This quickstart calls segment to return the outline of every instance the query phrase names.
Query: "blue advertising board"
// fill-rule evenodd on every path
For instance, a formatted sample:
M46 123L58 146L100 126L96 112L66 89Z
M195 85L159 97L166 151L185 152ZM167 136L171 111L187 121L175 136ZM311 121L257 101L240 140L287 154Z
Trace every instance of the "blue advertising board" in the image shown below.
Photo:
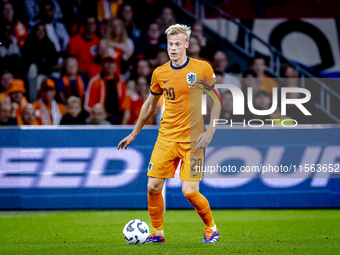
M90 128L0 129L0 209L147 209L147 170L150 158L158 133L157 128L144 128L128 149L118 151L116 148L120 140L132 132L130 127L94 129ZM267 174L253 172L246 176L239 172L237 178L230 178L223 172L213 174L205 173L205 177L200 186L200 190L208 199L212 208L331 208L340 207L340 181L339 177L340 151L340 127L331 127L280 129L275 128L255 129L217 129L210 146L206 149L206 163L212 165L217 163L224 166L230 165L239 168L245 166L284 166L299 169L295 172ZM192 208L181 192L181 182L178 177L166 181L166 205L168 209ZM307 168L313 165L331 165L334 170L326 175L312 170L302 173L298 167L307 164Z

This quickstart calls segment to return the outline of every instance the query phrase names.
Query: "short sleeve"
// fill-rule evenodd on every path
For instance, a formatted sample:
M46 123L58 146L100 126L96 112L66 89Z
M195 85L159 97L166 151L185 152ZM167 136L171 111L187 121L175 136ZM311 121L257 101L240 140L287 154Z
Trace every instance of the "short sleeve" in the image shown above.
M157 76L157 69L155 69L155 71L153 73L152 77L150 90L151 94L156 96L161 95L163 94L163 90L160 86L157 79L156 74Z
M216 83L216 77L213 69L209 63L205 62L206 66L205 64L204 72L204 76L205 84L206 82L209 86L214 87Z

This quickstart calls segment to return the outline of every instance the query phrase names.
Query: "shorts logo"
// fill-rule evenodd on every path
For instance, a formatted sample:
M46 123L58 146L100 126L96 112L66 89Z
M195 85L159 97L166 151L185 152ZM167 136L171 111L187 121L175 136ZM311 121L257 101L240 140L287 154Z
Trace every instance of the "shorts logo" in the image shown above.
M148 171L151 171L153 164L151 161L148 166Z
M195 84L197 80L197 76L196 74L191 72L192 73L188 73L186 77L187 77L187 82L191 85Z

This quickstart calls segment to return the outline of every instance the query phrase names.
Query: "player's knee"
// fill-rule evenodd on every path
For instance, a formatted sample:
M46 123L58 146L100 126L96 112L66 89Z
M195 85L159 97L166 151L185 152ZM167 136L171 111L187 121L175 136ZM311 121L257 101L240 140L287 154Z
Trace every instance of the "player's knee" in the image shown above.
M184 195L189 193L196 192L198 189L199 188L195 186L183 185L182 188L182 192Z
M162 190L163 189L158 186L156 185L151 185L149 186L148 184L148 191L153 192L157 192Z
M163 185L161 183L149 182L148 185L148 191L153 192L157 192L162 190Z
M153 192L157 192L162 190L164 183L165 179L164 179L149 177L148 182L148 186L147 184L148 190L148 191Z

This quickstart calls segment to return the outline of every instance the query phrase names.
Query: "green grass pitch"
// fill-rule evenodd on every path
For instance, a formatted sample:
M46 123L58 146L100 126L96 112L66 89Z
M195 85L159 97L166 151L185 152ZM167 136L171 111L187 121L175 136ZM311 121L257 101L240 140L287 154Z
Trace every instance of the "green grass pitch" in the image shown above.
M147 210L141 211L71 211L29 212L22 211L12 212L0 212L0 254L82 254L177 254L260 254L340 254L340 210L213 210L214 217L221 234L221 239L215 244L202 244L203 232L204 225L194 210L168 210L164 215L166 244L128 245L123 238L122 229L128 221L136 218L146 221L151 228L151 224Z

